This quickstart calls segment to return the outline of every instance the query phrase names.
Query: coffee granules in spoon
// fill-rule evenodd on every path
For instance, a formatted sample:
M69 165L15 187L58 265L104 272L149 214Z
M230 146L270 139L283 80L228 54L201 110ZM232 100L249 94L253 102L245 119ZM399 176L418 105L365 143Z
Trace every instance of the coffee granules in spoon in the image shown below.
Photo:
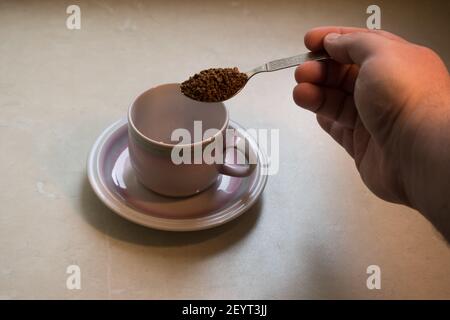
M213 68L201 71L201 72L189 78L189 80L185 81L181 84L181 90L183 94L195 100L206 102L217 102L227 100L236 94L246 83L248 79L246 74L239 71L235 66L234 68Z

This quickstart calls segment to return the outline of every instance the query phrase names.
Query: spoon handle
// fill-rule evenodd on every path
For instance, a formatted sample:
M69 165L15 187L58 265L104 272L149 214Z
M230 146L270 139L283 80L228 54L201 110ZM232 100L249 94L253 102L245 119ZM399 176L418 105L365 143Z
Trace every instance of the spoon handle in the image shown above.
M331 58L327 53L322 51L323 52L311 52L305 53L290 57L271 61L259 67L254 69L246 73L249 78L257 73L264 72L270 72L291 67L299 65L307 61L316 60L322 60Z
M311 52L301 54L294 56L282 59L275 60L270 62L266 63L268 73L269 72L274 71L295 66L299 65L307 61L316 60L321 60L329 58L328 54L324 52L315 53Z

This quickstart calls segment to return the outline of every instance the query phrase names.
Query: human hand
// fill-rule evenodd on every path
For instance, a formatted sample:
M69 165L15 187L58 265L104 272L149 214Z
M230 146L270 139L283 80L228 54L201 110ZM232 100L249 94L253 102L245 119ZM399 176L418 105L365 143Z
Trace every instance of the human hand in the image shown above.
M439 57L430 49L416 45L388 32L354 28L324 27L311 30L305 35L305 45L312 51L326 50L333 59L325 62L311 61L296 68L295 77L298 83L293 92L294 101L300 106L316 113L319 125L337 141L354 159L362 179L369 189L382 199L410 206L420 211L435 224L448 239L450 220L450 81L447 69Z

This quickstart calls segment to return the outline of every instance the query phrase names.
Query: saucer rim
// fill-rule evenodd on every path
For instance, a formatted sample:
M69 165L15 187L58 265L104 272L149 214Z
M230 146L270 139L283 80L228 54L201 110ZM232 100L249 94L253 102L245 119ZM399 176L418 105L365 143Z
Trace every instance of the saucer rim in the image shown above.
M88 179L93 190L97 196L107 207L120 216L130 221L149 228L167 231L194 231L208 229L224 224L240 216L256 203L265 187L268 179L267 170L268 163L266 154L257 144L248 132L241 126L233 120L229 119L229 125L239 131L248 142L258 156L257 171L258 177L253 189L247 196L248 201L244 203L238 202L219 210L220 211L200 217L192 218L166 218L154 216L143 213L127 204L123 199L119 199L110 189L103 180L100 173L100 156L106 143L112 134L128 123L127 118L121 118L106 128L98 137L92 147L88 157L87 166L87 171Z

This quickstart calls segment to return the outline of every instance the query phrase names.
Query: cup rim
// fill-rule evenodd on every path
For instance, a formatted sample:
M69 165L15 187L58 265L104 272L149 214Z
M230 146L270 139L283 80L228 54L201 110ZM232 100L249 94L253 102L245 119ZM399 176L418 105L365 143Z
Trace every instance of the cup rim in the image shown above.
M127 117L128 123L134 133L136 133L140 139L144 142L151 144L156 145L161 148L166 149L171 149L175 147L183 148L190 147L202 146L211 142L215 140L218 136L222 135L228 126L229 120L229 114L228 110L223 102L219 102L225 112L225 121L223 125L216 134L206 139L196 142L188 144L173 144L157 141L150 138L143 134L135 125L132 118L131 113L135 104L137 100L150 91L160 87L172 85L177 85L179 88L180 84L178 83L169 83L152 87L143 92L136 97L133 102L128 108ZM210 103L208 102L198 102L201 103Z

